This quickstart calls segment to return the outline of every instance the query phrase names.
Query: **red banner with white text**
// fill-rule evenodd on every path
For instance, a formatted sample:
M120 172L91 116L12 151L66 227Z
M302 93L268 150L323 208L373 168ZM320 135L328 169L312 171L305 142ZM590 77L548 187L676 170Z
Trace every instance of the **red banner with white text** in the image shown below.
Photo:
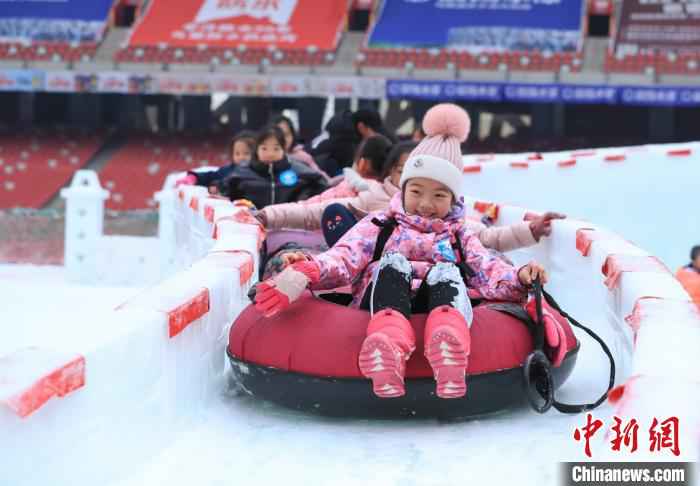
M130 46L144 46L162 44L179 47L195 47L199 45L214 47L235 47L241 45L254 48L275 46L281 49L302 49L313 46L321 50L335 50L347 16L347 0L178 0L175 5L172 0L152 0L149 8L135 29L130 40Z

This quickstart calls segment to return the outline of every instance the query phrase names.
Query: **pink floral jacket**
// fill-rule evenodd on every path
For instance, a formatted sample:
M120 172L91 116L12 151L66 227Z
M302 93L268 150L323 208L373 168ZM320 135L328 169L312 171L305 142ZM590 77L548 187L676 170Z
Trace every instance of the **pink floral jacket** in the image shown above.
M527 290L519 281L516 268L486 250L480 241L478 234L464 224L464 207L459 202L445 219L427 219L414 215L407 215L403 210L400 191L392 199L388 210L371 213L359 222L328 251L311 257L320 267L320 280L310 288L314 290L332 289L348 285L352 286L353 301L351 306L358 307L371 280L372 272L378 262L371 262L380 228L371 222L374 217L383 220L393 217L397 220L398 226L385 245L384 252L400 252L411 262L413 270L413 291L417 290L433 264L442 261L456 261L460 258L455 255L452 244L455 238L460 238L467 262L476 274L468 282L471 297L497 300L521 302L527 297Z

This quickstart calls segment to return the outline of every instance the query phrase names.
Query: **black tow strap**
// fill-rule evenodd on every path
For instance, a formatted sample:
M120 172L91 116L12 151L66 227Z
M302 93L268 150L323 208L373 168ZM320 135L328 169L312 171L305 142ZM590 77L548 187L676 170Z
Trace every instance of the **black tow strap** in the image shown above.
M372 262L378 261L381 259L385 246L398 224L395 218L390 218L384 221L377 218L373 218L372 223L381 228L376 241L373 255Z
M523 370L526 386L526 391L530 404L534 410L540 413L545 413L551 406L560 412L570 414L585 412L597 408L606 400L610 391L614 387L616 369L614 359L610 350L603 340L592 330L581 324L561 309L552 296L544 290L538 277L533 284L537 318L537 324L534 329L534 351L528 356ZM610 370L608 388L599 399L592 403L582 404L568 404L557 401L554 396L554 386L551 371L551 364L544 352L544 322L542 308L542 301L543 297L547 303L564 317L574 326L581 329L598 342L610 361Z

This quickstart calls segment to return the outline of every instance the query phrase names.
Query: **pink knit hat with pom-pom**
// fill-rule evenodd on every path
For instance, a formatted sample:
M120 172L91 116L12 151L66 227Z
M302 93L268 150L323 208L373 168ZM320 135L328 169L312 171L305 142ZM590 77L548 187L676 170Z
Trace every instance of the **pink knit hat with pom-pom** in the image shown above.
M463 163L460 145L467 139L470 129L470 118L465 110L454 104L438 104L426 112L423 122L423 130L427 135L411 153L405 165L400 181L400 186L402 190L406 181L413 178L422 177L437 181L445 185L451 190L455 197L459 197L461 193L461 182L463 178Z

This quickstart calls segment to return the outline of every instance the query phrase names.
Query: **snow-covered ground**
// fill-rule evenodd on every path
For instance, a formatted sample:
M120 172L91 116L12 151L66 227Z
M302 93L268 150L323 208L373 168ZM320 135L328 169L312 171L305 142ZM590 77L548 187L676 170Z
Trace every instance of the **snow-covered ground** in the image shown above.
M554 411L542 417L526 409L460 423L443 423L433 420L386 421L329 419L290 411L271 404L261 403L233 388L222 388L220 395L205 412L176 435L173 443L154 457L143 457L144 467L126 472L113 486L168 484L175 486L235 484L244 479L252 484L383 484L462 484L470 479L497 484L517 483L524 485L557 484L558 461L583 459L582 445L572 439L573 428L583 426L583 416L564 416ZM38 345L61 348L63 342L70 349L79 341L109 339L110 330L100 326L100 317L136 293L135 288L88 287L66 283L62 267L2 265L0 269L0 295L4 295L3 324L0 328L0 355L24 345ZM598 346L580 334L582 349L576 369L557 397L563 401L591 401L604 390L607 374L607 363ZM596 410L596 417L608 421L612 408L608 405Z
M0 311L2 315L0 322L0 357L21 347L32 346L47 347L51 349L72 349L80 343L96 344L96 340L108 339L113 330L105 327L99 316L112 310L133 295L138 289L127 287L95 287L68 283L65 268L60 266L0 265Z

